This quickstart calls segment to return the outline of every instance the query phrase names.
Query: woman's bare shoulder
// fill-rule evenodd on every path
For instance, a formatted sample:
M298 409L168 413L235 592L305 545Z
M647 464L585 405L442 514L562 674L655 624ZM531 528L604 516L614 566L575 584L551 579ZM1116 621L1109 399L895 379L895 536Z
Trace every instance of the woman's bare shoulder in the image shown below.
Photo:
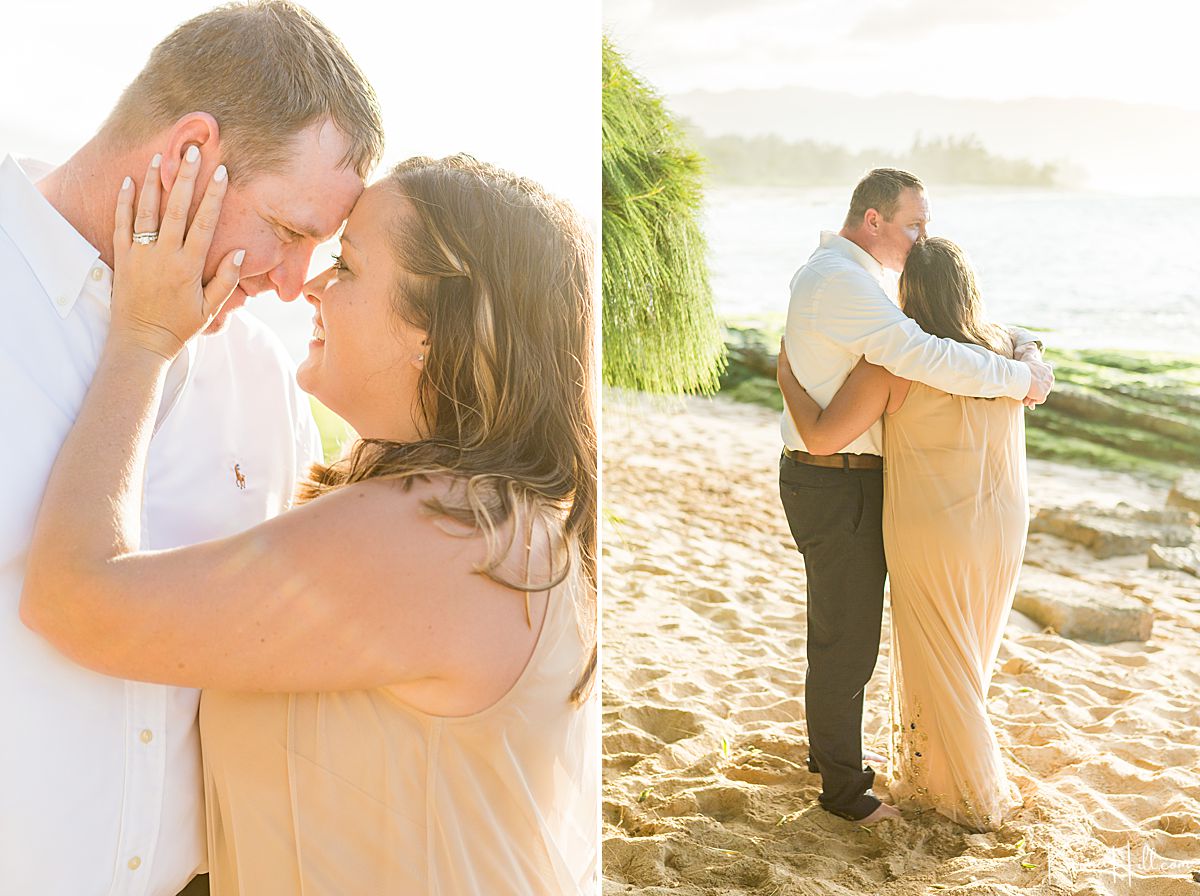
M313 531L323 532L360 562L383 566L383 571L404 567L430 579L428 586L439 580L456 589L467 587L468 592L489 591L502 586L493 579L520 583L545 581L561 550L561 521L553 510L540 510L532 506L517 506L479 520L470 508L486 495L470 496L470 488L488 489L493 487L443 473L404 479L375 479L350 484L300 507L311 514ZM472 582L463 584L463 574L485 572L491 569L496 575L472 575Z
M439 475L407 479L375 479L348 484L298 507L291 513L297 526L304 529L303 541L315 549L333 551L343 562L355 564L365 575L373 573L385 579L403 570L406 582L420 581L426 589L446 585L456 589L471 585L463 576L475 572L487 553L484 536L476 527L461 523L438 511L438 502L452 502L459 485L449 476Z

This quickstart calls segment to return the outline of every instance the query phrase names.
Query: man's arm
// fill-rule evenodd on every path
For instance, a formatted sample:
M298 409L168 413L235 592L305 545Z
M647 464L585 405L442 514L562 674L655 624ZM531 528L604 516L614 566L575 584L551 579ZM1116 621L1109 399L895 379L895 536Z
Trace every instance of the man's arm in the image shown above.
M1050 368L1038 359L1011 360L990 352L926 333L900 310L869 277L841 276L825 282L818 305L817 325L826 336L903 378L922 382L948 393L974 397L1010 397L1017 400L1032 399L1038 403L1044 401L1054 380Z
M1043 343L1030 331L1022 327L1005 325L1002 327L1007 332L1014 347L1013 358L1020 361L1028 357L1042 361Z

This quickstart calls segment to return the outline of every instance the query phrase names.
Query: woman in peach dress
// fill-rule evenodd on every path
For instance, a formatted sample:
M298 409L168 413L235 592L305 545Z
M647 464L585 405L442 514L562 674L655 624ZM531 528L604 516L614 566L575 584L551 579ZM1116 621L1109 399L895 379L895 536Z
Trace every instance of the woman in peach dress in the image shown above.
M334 265L303 286L314 313L314 335L298 383L349 422L361 438L343 459L313 471L294 510L230 538L167 551L139 551L140 486L165 369L186 343L206 326L237 283L240 255L230 251L206 285L200 282L228 179L220 165L197 207L192 200L201 154L186 154L159 222L160 169L150 168L137 200L131 180L119 191L111 332L86 401L56 461L37 523L21 605L22 618L73 659L104 674L204 689L200 716L213 896L342 896L346 894L589 894L598 880L598 704L594 680L596 456L592 384L591 243L574 213L535 184L466 157L408 160L362 194L345 227ZM157 233L155 240L133 241L133 231Z
M891 794L901 807L931 808L973 830L996 830L1020 801L1015 788L1010 784L986 707L993 666L1015 594L1026 539L1028 512L1023 409L1019 401L959 397L899 377L864 360L853 370L827 409L821 410L791 374L784 356L780 364L780 382L787 406L810 452L835 454L882 415L884 420L884 540L890 584L892 623L892 683ZM981 320L982 305L972 269L962 251L948 240L932 238L913 246L900 281L901 308L928 332L1011 357L1013 346L1005 330Z

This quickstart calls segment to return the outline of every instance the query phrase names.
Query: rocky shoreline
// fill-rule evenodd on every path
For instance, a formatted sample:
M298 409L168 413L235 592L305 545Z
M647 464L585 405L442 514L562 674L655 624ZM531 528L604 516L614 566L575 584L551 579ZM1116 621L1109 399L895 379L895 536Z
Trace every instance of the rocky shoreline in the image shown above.
M1050 350L1046 357L1055 365L1056 387L1047 403L1027 415L1027 451L1031 457L1135 474L1162 483L1173 482L1186 473L1200 469L1200 359L1109 350ZM729 398L782 410L782 402L774 381L779 333L764 327L726 325L728 365L721 379L721 394Z

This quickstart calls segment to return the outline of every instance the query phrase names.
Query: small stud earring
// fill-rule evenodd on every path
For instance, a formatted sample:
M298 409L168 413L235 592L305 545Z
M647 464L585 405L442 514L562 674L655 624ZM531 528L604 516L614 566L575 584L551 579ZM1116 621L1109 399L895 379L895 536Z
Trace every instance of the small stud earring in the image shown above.
M418 361L422 361L424 360L424 356L423 354L419 354L416 360Z

